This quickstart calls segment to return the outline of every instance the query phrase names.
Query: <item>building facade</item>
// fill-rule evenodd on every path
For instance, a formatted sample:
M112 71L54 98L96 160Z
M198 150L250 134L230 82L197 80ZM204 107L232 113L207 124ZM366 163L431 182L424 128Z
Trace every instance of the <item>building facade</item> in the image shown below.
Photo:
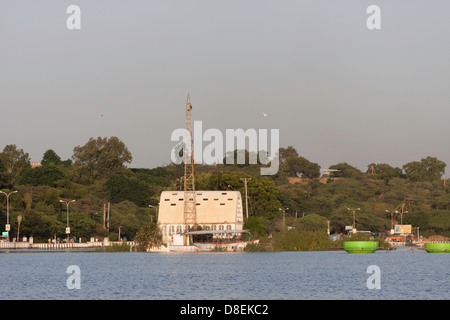
M239 191L196 191L196 217L197 225L204 230L239 230L243 228L244 221L243 216L242 198ZM170 242L173 234L187 231L193 229L193 225L187 225L184 220L184 191L163 191L161 194L158 216L158 224L161 230L164 242Z

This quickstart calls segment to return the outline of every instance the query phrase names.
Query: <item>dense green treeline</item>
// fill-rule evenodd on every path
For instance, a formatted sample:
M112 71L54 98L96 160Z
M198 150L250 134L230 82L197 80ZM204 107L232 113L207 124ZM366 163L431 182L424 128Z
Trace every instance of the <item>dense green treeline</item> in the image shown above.
M340 163L329 167L329 175L319 180L321 174L319 165L301 157L293 147L281 148L279 154L280 168L277 174L272 176L259 176L260 165L222 164L215 166L195 165L196 190L238 190L245 196L243 177L248 179L248 195L249 217L245 227L250 229L259 236L273 239L274 245L283 243L292 250L304 250L294 243L307 243L294 238L315 239L312 247L325 245L328 224L331 233L343 233L345 227L353 224L352 208L360 208L355 215L356 229L382 232L391 229L391 223L396 224L400 222L420 227L420 233L425 236L437 234L450 237L450 196L442 178L447 164L437 159L430 157L407 163L401 169L385 164L368 164L367 171L361 171L347 163ZM7 145L0 154L0 189L6 193L15 190L19 192L10 195L10 212L11 236L16 237L18 224L17 217L21 214L20 236L34 236L35 241L47 241L50 237L65 238L65 229L67 222L66 205L59 200L76 200L69 207L69 222L72 236L86 240L92 237L103 237L109 235L112 240L117 239L120 226L121 236L132 240L147 222L156 221L156 208L161 190L180 190L184 170L183 165L168 165L150 169L125 167L132 161L132 156L125 145L117 137L90 139L84 146L75 146L72 159L62 160L54 150L47 150L43 155L40 166L32 168L28 154L14 145ZM0 224L6 224L6 196L0 193ZM108 231L104 222L104 212L109 202L110 222Z

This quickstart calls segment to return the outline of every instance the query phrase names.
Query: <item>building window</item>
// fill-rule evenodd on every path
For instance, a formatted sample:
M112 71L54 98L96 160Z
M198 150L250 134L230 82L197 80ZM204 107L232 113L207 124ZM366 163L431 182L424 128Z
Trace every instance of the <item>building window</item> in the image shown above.
M176 203L172 203L171 206L176 206Z
M227 193L225 192L223 193L221 194L223 195L227 195Z
M231 225L227 225L226 228L226 230L231 230Z
M221 206L225 205L225 203L220 203Z
M208 198L203 198L203 201L208 201Z
M214 198L214 201L218 201L219 199L218 198Z
M224 230L224 226L223 225L219 225L219 230Z
M167 228L164 224L164 226L162 226L162 235L164 238L167 234Z
M213 225L212 228L212 230L217 230L217 229L216 225Z
M182 227L179 225L177 225L176 231L177 233L181 233L182 231Z
M169 228L169 236L170 236L175 233L175 230L173 225L172 224Z

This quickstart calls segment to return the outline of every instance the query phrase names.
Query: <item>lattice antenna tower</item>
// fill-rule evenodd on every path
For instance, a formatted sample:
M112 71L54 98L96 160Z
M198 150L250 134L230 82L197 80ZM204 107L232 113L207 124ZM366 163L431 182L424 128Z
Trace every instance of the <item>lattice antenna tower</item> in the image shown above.
M184 178L184 222L187 229L193 228L195 231L197 228L196 205L195 183L194 168L194 157L193 155L194 151L192 129L192 125L191 116L192 106L189 95L188 93L186 101L186 135L184 147L184 161L185 165Z

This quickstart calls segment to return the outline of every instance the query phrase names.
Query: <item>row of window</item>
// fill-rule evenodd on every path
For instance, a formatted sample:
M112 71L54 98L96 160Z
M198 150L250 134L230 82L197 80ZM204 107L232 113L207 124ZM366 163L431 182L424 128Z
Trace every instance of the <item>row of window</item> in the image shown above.
M170 236L176 233L182 233L180 232L186 231L187 227L183 231L183 225L173 225L165 226L165 225L161 227L162 235L165 236ZM206 225L202 226L202 230L232 230L232 226L228 224L227 225L221 224L217 225L213 224L215 225L209 226Z
M195 193L198 195L202 195L204 193L199 192ZM220 194L224 195L227 195L227 192L223 192ZM179 195L177 194L179 193L176 192L172 193L172 195Z
M176 206L176 203L171 203L171 206ZM220 203L221 206L224 206L226 204L224 203ZM196 203L197 206L201 205L201 203Z
M208 201L210 199L206 198L201 199L204 201ZM184 198L179 198L178 201L184 201ZM219 201L219 198L215 198L212 200L216 201ZM234 200L231 198L226 199L229 201L230 201ZM168 198L164 199L164 201L170 201L170 199L166 199ZM195 200L191 198L188 200L192 201Z

